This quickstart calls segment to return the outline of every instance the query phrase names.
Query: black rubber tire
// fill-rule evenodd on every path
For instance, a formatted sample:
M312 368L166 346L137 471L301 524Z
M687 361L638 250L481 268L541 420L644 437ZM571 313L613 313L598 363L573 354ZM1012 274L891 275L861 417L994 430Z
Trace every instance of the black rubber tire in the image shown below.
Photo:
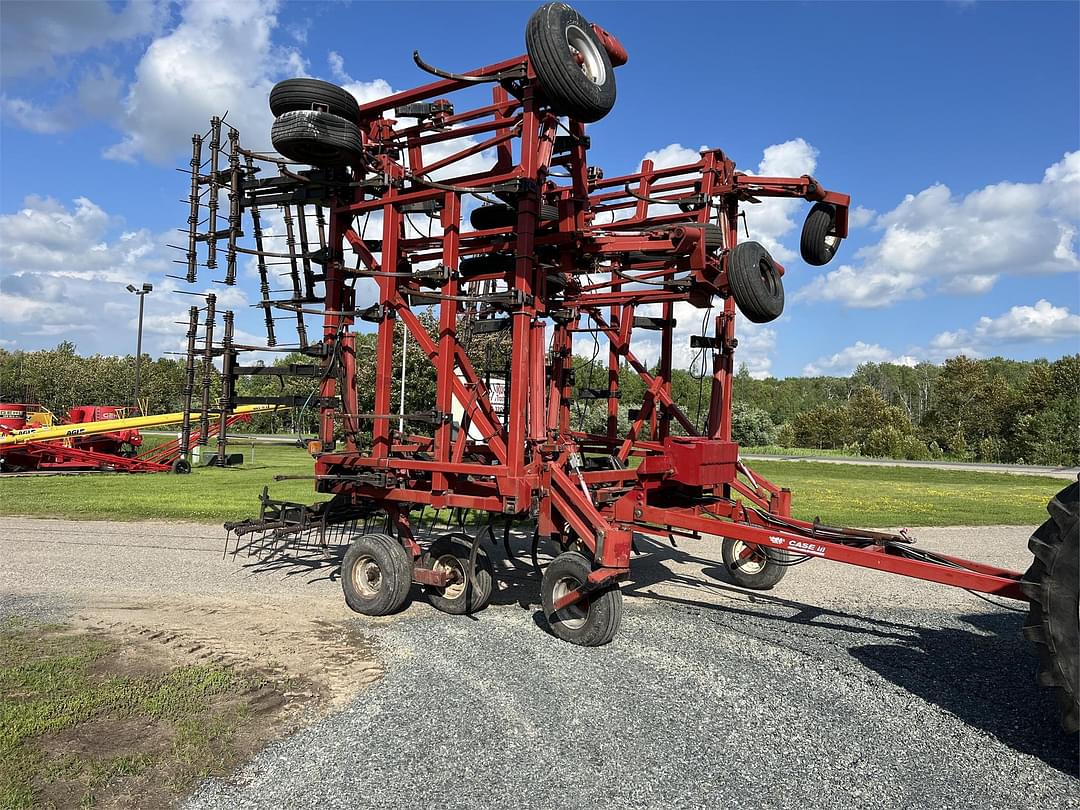
M459 273L462 278L468 278L479 275L496 273L501 274L513 271L515 259L512 254L502 253L487 253L464 258L459 261Z
M804 261L813 266L822 266L831 261L837 253L842 240L835 236L835 220L836 212L834 206L820 202L813 205L805 220L801 231L800 252Z
M1074 483L1061 491L1050 502L1047 508L1050 518L1039 527L1029 539L1028 546L1034 556L1034 561L1022 578L1022 589L1031 601L1028 617L1024 629L1025 636L1035 644L1040 661L1039 683L1056 690L1062 713L1062 725L1069 734L1080 730L1080 595L1080 484Z
M513 206L498 204L481 206L473 210L470 214L470 223L475 230L484 230L516 227L517 221L517 211ZM558 206L543 204L540 207L540 216L541 222L548 222L558 219Z
M721 552L724 565L735 584L745 588L756 590L769 590L781 581L794 558L790 552L750 544L724 537L722 544ZM753 565L748 565L746 559L741 556L742 549L748 546L754 552Z
M329 113L299 110L285 113L275 120L272 128L271 139L274 147L280 154L289 159L314 166L338 166L358 163L362 154L362 144L360 134L356 125L345 119Z
M684 223L680 227L703 229L706 247L711 249L722 246L724 242L724 231L722 227L715 223Z
M356 536L344 556L341 567L341 578L346 603L350 609L362 614L373 616L386 615L400 610L408 596L412 579L412 559L402 545L391 535L371 533Z
M751 241L737 244L727 256L728 286L739 309L747 319L755 323L766 323L776 319L782 314L784 306L784 291L781 277L770 254L760 243Z
M544 615L553 634L561 639L580 646L595 647L611 642L618 630L623 612L622 592L616 583L590 594L585 600L556 613L553 607L557 587L561 586L570 589L586 582L592 568L589 560L583 555L574 551L560 553L544 570L541 586L541 598Z
M431 604L437 609L448 614L461 615L479 612L490 603L494 587L494 571L490 558L485 550L481 547L477 549L475 580L466 587L451 585L444 588L428 585L423 588ZM471 546L471 539L464 535L448 535L435 539L422 559L422 567L446 566L455 569L463 578L468 569Z
M316 79L306 78L294 78L278 82L272 89L269 95L269 106L274 116L280 116L288 112L299 111L318 111L330 113L354 123L359 123L358 101L346 90L336 85Z
M584 17L566 3L556 2L546 4L537 9L529 19L525 36L527 52L548 100L555 112L585 123L598 121L610 112L616 101L616 83L610 57ZM571 48L570 39L574 39L582 47L588 49L588 58L595 67L596 81L587 76L583 68L576 60L577 51Z
M185 474L190 474L192 469L189 461L184 458L177 458L172 463L170 469L172 473L180 475Z

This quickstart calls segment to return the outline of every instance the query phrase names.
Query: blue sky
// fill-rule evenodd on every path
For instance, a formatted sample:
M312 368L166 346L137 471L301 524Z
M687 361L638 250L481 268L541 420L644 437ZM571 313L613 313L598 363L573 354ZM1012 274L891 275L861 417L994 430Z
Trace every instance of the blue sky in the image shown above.
M690 159L700 146L721 147L746 171L810 171L829 187L852 194L857 225L835 261L824 268L808 268L795 255L805 203L748 208L750 228L786 265L787 311L766 328L742 324L742 357L756 374L848 373L861 360L937 361L957 353L1052 358L1080 350L1080 131L1080 4L1069 3L762 3L577 3L583 13L621 38L631 61L617 71L618 103L609 117L591 127L591 160L611 174L629 171L649 152L662 160ZM226 108L251 147L268 141L267 91L276 79L305 74L336 81L367 97L425 82L410 58L415 47L431 62L459 71L522 53L524 25L535 3L499 3L23 3L4 0L0 13L0 347L33 349L71 338L83 352L124 353L134 344L135 301L124 285L152 281L145 344L153 354L176 349L184 331L174 323L192 300L169 292L171 229L184 226L185 178L172 167L186 165L191 133ZM240 328L258 334L258 320L246 307L259 293L249 272L225 294L226 304L237 308ZM684 340L700 321L689 316L680 325Z

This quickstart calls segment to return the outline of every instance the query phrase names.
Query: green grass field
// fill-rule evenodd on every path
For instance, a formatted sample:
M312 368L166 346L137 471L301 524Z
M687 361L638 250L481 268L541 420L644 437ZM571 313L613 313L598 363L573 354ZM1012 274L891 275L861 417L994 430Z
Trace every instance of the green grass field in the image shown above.
M795 516L836 524L872 527L954 525L1029 525L1043 522L1047 500L1069 482L1047 477L905 467L863 466L787 461L758 461L752 468L778 485L792 488ZM267 484L272 497L309 503L316 499L311 480L273 482L274 474L311 475L313 461L302 449L261 444L256 451L256 463L233 469L197 468L191 475L151 474L97 474L74 476L7 478L0 481L0 514L87 519L143 520L166 519L218 522L257 514L257 496ZM250 462L250 447L234 447L243 451Z

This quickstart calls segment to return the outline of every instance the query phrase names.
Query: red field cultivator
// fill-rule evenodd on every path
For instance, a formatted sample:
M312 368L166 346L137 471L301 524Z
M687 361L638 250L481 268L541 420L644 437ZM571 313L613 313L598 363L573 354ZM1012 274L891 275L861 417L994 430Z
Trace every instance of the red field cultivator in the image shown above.
M234 343L229 312L222 341L205 351L223 359L223 407L265 401L316 409L319 436L311 442L317 490L334 498L314 508L264 499L261 518L227 526L238 535L296 544L310 531L378 515L383 531L355 536L342 561L342 582L349 607L372 616L399 610L413 582L421 584L437 607L451 613L479 612L491 598L493 569L481 541L498 521L530 520L535 542L548 539L562 550L543 570L540 601L554 635L580 645L600 645L614 638L623 609L618 582L629 575L634 534L717 536L724 563L738 585L771 588L793 564L819 557L1033 603L1029 632L1043 653L1045 678L1062 689L1071 726L1077 722L1077 486L1069 487L1051 505L1052 518L1030 542L1037 559L1027 575L918 548L907 535L831 526L792 518L791 493L748 468L730 434L737 312L754 323L774 320L784 308L784 269L761 243L738 240L740 209L769 197L800 198L811 204L801 236L801 256L810 266L829 263L847 234L849 199L811 177L763 177L746 174L720 149L703 150L695 162L608 176L589 160L593 144L585 127L613 109L616 69L628 59L618 40L564 4L551 3L534 12L526 31L527 54L458 73L413 60L433 81L362 105L339 87L304 78L279 83L272 92L273 141L282 158L244 150L234 129L214 118L205 162L202 135L194 138L187 280L195 282L200 244L206 243L208 267L216 267L220 241L227 241L225 283L234 283L237 253L257 257L269 345L245 348ZM711 359L707 418L701 426L680 409L672 393L677 305L689 304L707 327L690 344ZM406 337L434 368L434 396L422 412L395 412L402 355L394 349ZM248 373L309 376L317 389L310 397L246 398L235 396L235 380ZM607 342L607 385L590 389L575 382L574 338ZM303 352L313 364L287 367L241 366L237 357L249 349ZM606 405L606 431L575 430L571 409L584 398ZM492 375L474 344L495 337L505 348L505 363L496 370L506 398L495 402ZM268 247L259 209L277 206L284 215L286 248ZM460 518L456 530L423 533L424 518L445 509ZM374 367L374 409L362 412L357 369ZM641 401L624 403L618 380L627 367L643 381ZM274 311L297 321L298 345L278 345ZM280 264L292 282L282 298L272 297L270 265ZM357 356L356 328L377 332L374 355ZM228 226L218 230L217 188L229 189ZM251 217L254 247L241 247L243 211ZM305 313L323 319L318 339L308 341ZM642 336L658 348L655 363L643 360ZM198 233L204 205L210 207L210 229ZM620 406L629 408L629 429L619 430Z

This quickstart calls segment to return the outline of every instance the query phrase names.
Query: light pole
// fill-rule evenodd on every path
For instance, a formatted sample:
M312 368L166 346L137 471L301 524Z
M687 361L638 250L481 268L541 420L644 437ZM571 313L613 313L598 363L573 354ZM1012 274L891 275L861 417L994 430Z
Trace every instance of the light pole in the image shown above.
M137 337L137 347L135 359L135 372L134 395L136 407L141 410L139 399L140 383L141 353L141 346L143 325L144 303L145 296L153 290L153 285L148 283L143 283L141 289L136 288L134 285L128 284L126 288L128 292L132 293L138 296L139 304L139 311Z

